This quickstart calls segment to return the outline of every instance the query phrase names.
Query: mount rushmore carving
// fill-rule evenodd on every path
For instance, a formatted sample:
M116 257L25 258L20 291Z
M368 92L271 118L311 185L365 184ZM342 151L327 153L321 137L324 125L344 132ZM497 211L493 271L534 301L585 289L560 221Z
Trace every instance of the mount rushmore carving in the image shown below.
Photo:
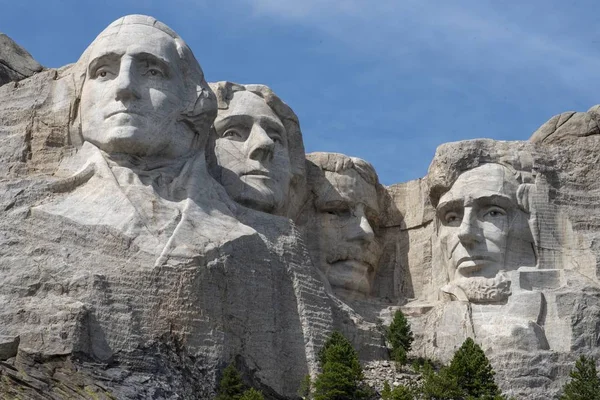
M511 395L543 399L559 390L573 361L581 354L598 355L600 331L600 231L598 154L600 150L597 110L555 117L541 127L529 141L504 142L482 139L440 145L424 179L383 187L369 162L337 153L305 153L298 117L268 86L227 82L207 83L199 63L186 43L170 28L150 17L131 14L112 23L90 44L76 64L45 71L0 87L0 163L5 173L1 183L0 284L0 351L3 373L15 380L19 369L30 372L29 384L49 393L59 389L48 384L48 374L64 381L64 392L77 396L73 378L122 398L213 398L221 371L232 360L268 398L294 398L304 376L318 373L318 352L329 334L337 329L350 338L364 361L387 357L386 343L376 325L388 321L391 311L400 308L408 315L415 333L414 355L447 361L466 337L473 337L490 357L503 390Z

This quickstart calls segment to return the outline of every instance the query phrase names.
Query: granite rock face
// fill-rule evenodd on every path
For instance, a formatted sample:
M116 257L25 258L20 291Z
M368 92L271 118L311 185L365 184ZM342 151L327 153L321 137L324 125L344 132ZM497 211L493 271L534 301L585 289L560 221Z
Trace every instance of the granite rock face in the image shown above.
M10 82L17 82L34 74L41 71L43 68L29 53L5 34L0 33L0 86Z
M409 317L416 338L411 355L447 362L466 337L473 337L489 356L503 391L518 398L547 399L557 394L579 354L598 355L600 331L600 231L598 159L600 152L597 106L584 113L566 113L548 120L528 141L502 142L482 139L440 145L425 178L383 187L369 162L337 153L304 153L300 124L294 112L267 86L220 82L208 84L192 51L176 33L151 17L135 15L120 18L104 30L74 65L42 71L0 88L0 165L5 174L0 181L0 394L28 398L211 399L226 364L235 363L247 383L262 390L268 399L293 399L304 376L319 373L318 351L334 328L350 338L361 358L374 372L390 364L382 329L399 307Z

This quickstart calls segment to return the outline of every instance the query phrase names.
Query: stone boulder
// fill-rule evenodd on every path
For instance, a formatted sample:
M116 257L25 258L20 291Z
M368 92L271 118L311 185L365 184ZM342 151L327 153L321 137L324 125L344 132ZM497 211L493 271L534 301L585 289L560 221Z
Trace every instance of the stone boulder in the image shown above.
M43 67L24 49L6 35L0 32L0 86L10 82L17 82L38 72L42 71Z

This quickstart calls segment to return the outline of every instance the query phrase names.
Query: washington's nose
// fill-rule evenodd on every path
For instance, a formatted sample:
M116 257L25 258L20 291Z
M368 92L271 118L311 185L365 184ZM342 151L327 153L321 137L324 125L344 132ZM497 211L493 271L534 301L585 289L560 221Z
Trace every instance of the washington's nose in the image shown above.
M124 59L121 63L116 81L115 100L120 101L128 101L141 98L136 88L134 82L135 78L133 70L133 66L131 60Z
M375 234L373 228L369 222L365 214L364 206L362 204L357 206L354 214L354 218L352 224L349 228L348 236L348 240L355 241L359 241L370 242L374 240Z
M254 124L247 143L249 148L249 158L258 161L264 161L271 160L273 156L275 143L268 135L266 131L258 124Z
M480 241L479 228L474 220L474 215L471 210L465 208L465 210L458 233L458 238L462 244L467 246L472 245Z

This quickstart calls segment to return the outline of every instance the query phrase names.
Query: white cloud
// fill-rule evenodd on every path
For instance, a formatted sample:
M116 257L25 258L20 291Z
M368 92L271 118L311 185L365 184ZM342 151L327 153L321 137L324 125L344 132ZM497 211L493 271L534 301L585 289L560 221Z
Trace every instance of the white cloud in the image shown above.
M569 15L552 15L552 8L524 9L498 3L472 2L448 2L428 0L368 0L241 0L253 9L254 17L274 19L281 22L301 24L343 42L359 55L393 60L399 68L417 67L423 63L414 53L426 52L429 57L436 57L439 61L464 70L476 72L485 69L508 74L519 74L526 71L549 76L566 86L580 86L587 90L586 81L600 69L599 53L575 31L569 36L555 29L554 25L568 20ZM533 19L515 18L514 12L531 13ZM544 11L552 18L544 18Z

